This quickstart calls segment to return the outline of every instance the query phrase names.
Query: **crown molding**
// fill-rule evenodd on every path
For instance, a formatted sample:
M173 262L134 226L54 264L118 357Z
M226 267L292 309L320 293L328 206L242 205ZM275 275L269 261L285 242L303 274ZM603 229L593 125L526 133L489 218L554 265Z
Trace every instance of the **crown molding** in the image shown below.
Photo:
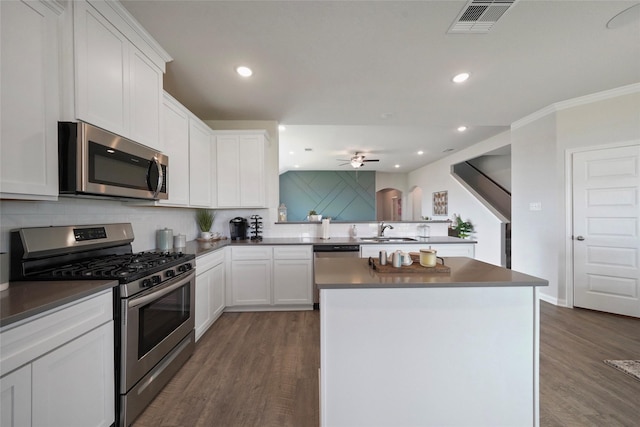
M609 99L636 93L640 93L640 82L609 90L599 92L564 101L557 102L548 106L512 123L511 130L515 130L540 119L550 114L560 111Z

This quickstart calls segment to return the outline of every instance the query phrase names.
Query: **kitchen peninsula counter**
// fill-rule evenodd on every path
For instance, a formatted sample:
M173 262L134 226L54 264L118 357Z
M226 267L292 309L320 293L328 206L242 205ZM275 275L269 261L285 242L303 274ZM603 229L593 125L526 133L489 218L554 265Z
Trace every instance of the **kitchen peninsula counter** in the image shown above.
M277 245L368 245L392 244L415 245L417 249L421 246L443 244L476 244L477 242L473 240L447 236L433 236L422 238L414 237L416 241L399 241L383 242L368 240L363 240L359 237L354 238L348 237L333 237L329 239L325 239L314 237L271 237L260 240L234 240L226 239L211 241L205 241L195 240L187 242L185 253L194 254L198 256L217 250L229 245L238 246Z
M365 258L317 259L315 279L320 291L321 337L321 425L334 427L359 425L376 426L515 426L539 426L538 382L539 336L539 314L538 287L547 285L548 281L467 258L445 257L445 264L451 268L451 273L381 273L371 270Z

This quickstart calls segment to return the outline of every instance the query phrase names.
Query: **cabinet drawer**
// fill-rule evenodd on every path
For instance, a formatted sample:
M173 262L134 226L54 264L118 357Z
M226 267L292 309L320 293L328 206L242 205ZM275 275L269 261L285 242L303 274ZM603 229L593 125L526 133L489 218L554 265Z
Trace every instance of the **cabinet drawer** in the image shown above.
M240 260L268 260L272 259L272 246L258 246L254 247L231 247L231 257L233 261Z
M91 298L54 310L32 321L2 331L0 337L2 344L0 351L0 374L3 375L25 364L87 332L113 319L113 306L112 291L108 290Z
M204 255L196 257L196 275L207 271L219 264L223 263L225 258L224 253L224 247L214 252Z
M275 246L273 249L273 253L274 259L282 260L291 259L303 260L308 260L312 259L312 245L287 245L285 246Z

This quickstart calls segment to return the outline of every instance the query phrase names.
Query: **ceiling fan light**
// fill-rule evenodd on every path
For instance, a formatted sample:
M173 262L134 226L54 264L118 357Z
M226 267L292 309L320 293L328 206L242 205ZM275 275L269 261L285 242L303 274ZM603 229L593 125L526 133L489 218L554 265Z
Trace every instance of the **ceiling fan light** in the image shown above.
M359 168L363 166L362 158L360 157L355 157L351 159L350 163L353 168Z

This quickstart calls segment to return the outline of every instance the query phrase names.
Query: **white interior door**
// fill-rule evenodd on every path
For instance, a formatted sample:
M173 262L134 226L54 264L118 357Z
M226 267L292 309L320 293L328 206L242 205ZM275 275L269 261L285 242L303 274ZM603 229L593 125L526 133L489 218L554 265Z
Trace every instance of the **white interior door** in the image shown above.
M575 153L573 157L573 214L574 284L574 306L631 316L640 317L640 247L639 229L640 207L639 198L640 176L640 145L597 150Z

